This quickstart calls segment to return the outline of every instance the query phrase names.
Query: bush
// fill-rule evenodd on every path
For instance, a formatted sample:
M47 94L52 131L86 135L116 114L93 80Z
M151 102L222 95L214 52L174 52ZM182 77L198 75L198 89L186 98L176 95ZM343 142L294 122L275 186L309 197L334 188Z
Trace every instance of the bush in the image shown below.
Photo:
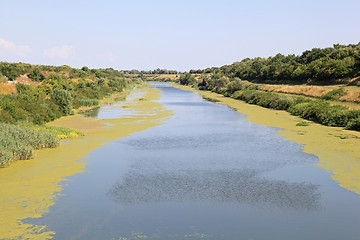
M95 99L84 98L80 99L77 100L80 106L95 106L99 104L99 100Z
M35 81L41 82L42 81L46 78L45 77L40 71L39 68L34 68L30 73L28 76L30 78Z
M72 97L69 91L62 89L54 89L51 95L51 97L60 108L65 115L69 115L72 109Z
M357 118L353 119L352 119L348 122L345 128L349 130L355 130L360 131L360 117Z
M342 106L337 106L339 105L332 106L328 103L324 101L311 101L309 102L301 103L290 107L288 111L294 115L302 117L306 119L320 123L324 125L331 126L345 127L351 120L356 118L360 116L360 110L350 110Z
M8 82L8 78L0 73L0 83L4 83Z
M280 110L287 110L289 107L299 103L302 102L306 101L305 98L300 97L296 96L285 95L267 92L255 90L245 90L241 91L236 91L231 97L233 98L242 100L248 103L253 104L259 105L264 107L269 108Z
M237 91L242 90L248 87L251 84L244 82L246 81L242 81L238 78L235 78L235 79L227 84L226 89L227 93L231 95L232 94Z

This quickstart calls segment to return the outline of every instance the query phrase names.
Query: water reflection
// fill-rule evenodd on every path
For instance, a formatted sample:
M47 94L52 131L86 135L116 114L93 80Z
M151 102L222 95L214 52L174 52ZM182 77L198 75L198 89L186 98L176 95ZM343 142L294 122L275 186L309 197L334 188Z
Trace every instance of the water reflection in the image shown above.
M289 208L299 210L316 210L320 209L320 194L317 185L301 182L303 183L290 182L261 178L253 170L238 170L236 171L186 171L180 174L171 172L167 173L146 175L142 174L132 174L127 176L123 181L115 183L109 191L108 196L115 201L124 204L137 204L148 203L171 202L204 201L226 202L239 203L246 203L254 205L260 205L275 206L281 208Z
M86 117L95 118L98 116L100 109L100 107L96 107L86 110L84 110L79 112L80 114Z

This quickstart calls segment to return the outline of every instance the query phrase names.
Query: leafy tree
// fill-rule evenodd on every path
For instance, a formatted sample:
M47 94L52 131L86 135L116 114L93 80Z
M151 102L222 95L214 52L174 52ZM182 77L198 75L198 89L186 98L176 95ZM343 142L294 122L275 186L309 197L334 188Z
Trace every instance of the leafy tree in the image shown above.
M70 113L72 109L72 103L73 99L69 91L62 89L57 89L59 88L55 89L54 89L51 95L51 97L60 108L65 115L71 114Z
M45 76L40 72L39 68L34 68L30 73L28 76L30 78L35 81L42 82L45 78Z

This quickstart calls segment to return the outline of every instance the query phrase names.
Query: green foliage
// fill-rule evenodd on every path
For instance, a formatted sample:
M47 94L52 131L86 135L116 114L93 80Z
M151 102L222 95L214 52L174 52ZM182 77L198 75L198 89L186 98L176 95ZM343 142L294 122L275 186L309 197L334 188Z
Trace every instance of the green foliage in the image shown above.
M302 117L306 119L320 123L324 125L331 126L345 127L348 123L350 121L360 116L360 110L350 110L342 106L336 105L335 106L331 105L327 102L318 100L314 101L306 102L292 106L287 110L294 115Z
M82 99L78 99L78 101L79 105L84 106L95 106L99 104L99 100L95 99L83 98Z
M51 97L60 108L62 112L66 115L69 115L72 109L72 100L73 100L70 92L66 90L62 89L54 89L51 95Z
M37 87L30 85L21 84L17 84L16 87L18 93L13 95L6 95L0 96L0 122L10 123L14 123L25 120L34 123L39 124L53 120L61 116L62 114L59 110L59 108L54 102L47 98L46 94L41 91L37 91Z
M12 81L19 77L21 75L26 73L26 72L30 71L31 67L31 65L30 64L18 63L12 63L0 62L0 72L10 80Z
M184 73L186 74L181 74L179 80L180 84L184 85L188 85L197 87L198 86L198 82L196 80L194 76L189 73Z
M351 130L355 130L360 131L360 117L352 119L347 123L346 128L346 129Z
M302 121L298 123L297 122L296 126L308 126L311 124L308 122Z
M294 96L279 94L267 92L256 90L244 90L242 91L238 91L234 93L231 97L233 98L242 100L248 103L253 104L259 105L264 107L269 108L280 110L287 110L289 107L302 102L306 101L303 97Z
M342 96L346 95L346 90L342 88L337 88L339 89L335 89L323 95L321 98L327 100L337 100Z
M33 155L33 150L36 149L47 148L51 148L55 147L59 145L59 139L54 135L50 133L44 132L37 132L33 130L22 127L16 126L16 125L0 123L0 166L4 166L15 160L30 159Z
M28 76L30 78L35 81L41 82L42 81L46 78L45 77L40 71L39 68L34 68L30 73Z
M226 87L226 92L231 95L232 94L237 91L240 90L246 89L249 85L249 83L244 82L246 81L242 81L238 78L236 78L228 83Z
M269 80L279 82L305 82L310 79L320 82L349 77L354 77L359 76L360 70L360 43L356 44L344 45L336 45L332 48L319 49L317 48L303 52L301 56L291 55L285 56L281 54L267 58L262 58L258 57L253 59L247 58L235 63L217 68L210 68L202 70L191 70L190 73L198 73L202 74L207 73L223 75L232 79L236 77L250 81L265 81Z
M8 82L8 78L0 73L0 83L3 83Z
M18 123L18 126L23 127L34 130L37 132L43 132L52 134L56 136L60 139L74 138L75 137L84 136L84 133L81 132L75 129L62 127L45 125L36 125L29 122L24 121Z

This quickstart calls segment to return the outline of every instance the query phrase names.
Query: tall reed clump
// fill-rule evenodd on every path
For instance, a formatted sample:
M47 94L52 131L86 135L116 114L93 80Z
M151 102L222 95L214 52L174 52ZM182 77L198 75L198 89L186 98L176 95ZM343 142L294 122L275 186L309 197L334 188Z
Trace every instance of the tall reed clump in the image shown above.
M98 99L82 98L77 100L80 106L94 106L99 105L99 101Z
M49 148L53 148L59 145L59 139L54 135L50 133L44 132L37 132L33 130L10 124L0 123L0 166L4 166L15 160L20 160L29 159L33 157L33 153L34 149Z

